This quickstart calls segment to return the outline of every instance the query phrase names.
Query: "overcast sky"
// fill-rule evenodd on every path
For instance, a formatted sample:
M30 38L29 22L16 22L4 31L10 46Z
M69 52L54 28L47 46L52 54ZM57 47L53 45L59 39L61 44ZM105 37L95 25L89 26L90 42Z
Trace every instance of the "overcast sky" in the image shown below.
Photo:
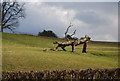
M27 2L25 6L26 10L26 18L20 20L20 25L17 29L16 31L25 32L29 33L38 34L38 32L42 32L44 29L47 30L51 30L56 33L58 37L64 37L64 33L67 28L67 26L68 28L70 21L73 25L68 33L70 34L75 30L77 30L75 35L74 37L82 38L84 35L88 35L93 39L91 40L100 41L118 41L118 3L116 2L29 2L29 3Z

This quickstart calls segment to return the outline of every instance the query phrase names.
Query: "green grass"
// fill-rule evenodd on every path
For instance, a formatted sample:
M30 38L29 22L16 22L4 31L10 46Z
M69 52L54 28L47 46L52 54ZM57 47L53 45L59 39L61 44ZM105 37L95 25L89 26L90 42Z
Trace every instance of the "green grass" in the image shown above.
M3 71L16 71L20 70L24 71L35 70L39 71L44 70L59 70L68 69L66 70L73 69L78 69L97 68L117 68L118 66L118 50L120 49L117 45L119 44L115 42L98 42L92 41L88 43L88 47L87 49L88 53L87 54L83 53L81 53L82 47L82 45L75 48L75 53L69 52L71 51L71 47L66 47L67 51L42 51L45 49L55 48L53 47L57 46L52 43L55 41L66 41L62 39L43 37L39 37L35 36L25 35L13 34L3 33L3 34L2 40L3 44L2 52L3 50L2 57L3 62L2 67Z

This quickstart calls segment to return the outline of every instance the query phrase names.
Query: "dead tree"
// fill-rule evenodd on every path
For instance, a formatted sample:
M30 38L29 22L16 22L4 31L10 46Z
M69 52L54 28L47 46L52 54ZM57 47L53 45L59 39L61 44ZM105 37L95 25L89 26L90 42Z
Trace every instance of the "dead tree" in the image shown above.
M71 26L72 28L73 25L71 23L70 24L67 28L65 32L65 37L67 40L68 42L72 37L74 34L75 36L76 30L73 30L75 31L71 34L72 35L68 34L68 32Z
M55 50L56 50L60 47L64 50L62 51L66 51L65 47L67 46L71 46L72 48L72 52L74 52L75 45L76 46L83 44L83 48L82 53L86 53L87 44L88 40L89 42L91 38L89 36L85 36L84 38L78 40L74 40L65 42L56 42L58 41L52 43L54 44L58 44Z
M13 32L15 32L12 30L16 29L16 28L19 24L19 23L18 19L22 17L25 17L24 8L24 3L12 2L2 2L1 5L1 9L0 7L1 12L0 17L1 15L1 23L0 21L1 28L1 32L3 32L3 29L8 29Z

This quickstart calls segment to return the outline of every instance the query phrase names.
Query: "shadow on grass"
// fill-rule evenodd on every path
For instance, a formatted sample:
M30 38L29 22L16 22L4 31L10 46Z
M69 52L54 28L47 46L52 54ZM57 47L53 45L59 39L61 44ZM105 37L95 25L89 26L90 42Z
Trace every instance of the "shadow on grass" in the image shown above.
M101 53L89 53L96 56L110 57L117 56L115 55L107 54Z
M49 49L45 49L41 51L47 52L51 51L58 52L66 52L72 54L80 55L80 53L69 51L65 50L67 51L61 50L55 50L51 48Z

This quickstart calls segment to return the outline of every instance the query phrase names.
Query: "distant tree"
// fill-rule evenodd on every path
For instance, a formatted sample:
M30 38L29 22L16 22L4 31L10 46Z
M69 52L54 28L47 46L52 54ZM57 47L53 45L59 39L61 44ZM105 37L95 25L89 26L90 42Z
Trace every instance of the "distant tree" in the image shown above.
M38 36L44 36L49 37L53 37L57 38L57 36L53 31L49 30L48 31L44 30L42 31L44 32L40 32L39 31Z
M8 29L13 32L15 31L13 30L17 28L15 27L17 27L19 22L18 19L21 17L25 17L24 8L24 3L12 2L2 2L0 7L0 11L3 13L0 14L1 22L0 23L1 27L1 31L2 33L4 29Z

